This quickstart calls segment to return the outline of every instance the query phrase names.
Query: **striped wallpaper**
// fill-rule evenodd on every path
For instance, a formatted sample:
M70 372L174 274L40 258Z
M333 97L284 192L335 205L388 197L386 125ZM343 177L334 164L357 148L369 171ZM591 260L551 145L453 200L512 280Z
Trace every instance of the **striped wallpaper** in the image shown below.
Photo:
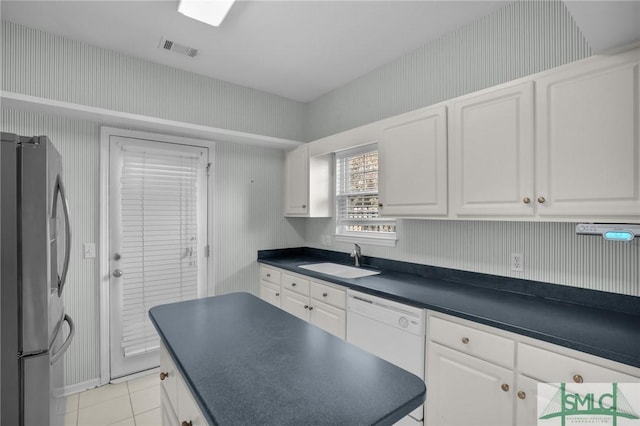
M303 104L296 101L133 57L58 36L13 23L2 21L2 90L96 107L178 121L296 140L302 140Z
M216 142L213 170L216 195L213 214L216 239L211 245L215 263L214 280L209 283L209 294L221 294L236 291L245 291L259 294L257 258L257 250L304 245L304 219L285 219L283 193L284 151L222 142ZM63 157L64 175L71 213L72 237L72 249L68 284L65 288L65 303L67 311L76 324L76 335L65 359L66 385L75 385L93 381L100 376L100 299L98 259L83 259L82 246L83 242L95 242L99 248L100 154L100 124L40 114L3 109L0 130L25 135L48 135Z
M407 54L305 105L305 140L313 140L385 118L426 106L590 56L591 50L562 2L557 0L511 2L495 13L450 33Z
M577 236L574 223L422 220L398 220L398 246L394 248L362 245L363 256L372 256L443 267L566 285L576 287L640 296L640 238L629 243L609 242L598 236ZM353 249L352 244L334 242L330 248L322 245L322 234L335 234L335 221L331 219L309 219L306 228L306 244L311 247L347 252ZM510 270L510 253L523 253L524 272L514 272Z

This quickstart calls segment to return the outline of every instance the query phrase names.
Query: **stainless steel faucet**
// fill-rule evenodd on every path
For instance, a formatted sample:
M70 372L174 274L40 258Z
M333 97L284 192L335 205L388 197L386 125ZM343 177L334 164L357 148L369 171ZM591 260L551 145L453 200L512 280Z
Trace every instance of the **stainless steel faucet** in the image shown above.
M361 259L362 255L361 252L361 248L358 244L354 244L354 249L351 253L351 257L355 258L355 266L360 268L361 264Z

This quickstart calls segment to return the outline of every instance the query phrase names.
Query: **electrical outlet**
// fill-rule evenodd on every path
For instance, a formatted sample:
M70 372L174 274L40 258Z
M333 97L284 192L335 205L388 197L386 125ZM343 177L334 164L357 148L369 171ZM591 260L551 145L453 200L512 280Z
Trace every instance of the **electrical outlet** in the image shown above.
M521 253L511 253L511 271L518 272L523 272L524 270L524 263L523 254Z
M83 246L83 254L85 259L94 258L96 257L96 247L95 243L84 243Z

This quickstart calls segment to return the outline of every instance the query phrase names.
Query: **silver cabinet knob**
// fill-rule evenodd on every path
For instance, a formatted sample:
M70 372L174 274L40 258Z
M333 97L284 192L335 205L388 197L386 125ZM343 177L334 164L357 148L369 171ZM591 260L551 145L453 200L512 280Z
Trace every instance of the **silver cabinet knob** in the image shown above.
M121 270L117 269L116 268L113 272L113 276L118 278L122 276L123 272Z

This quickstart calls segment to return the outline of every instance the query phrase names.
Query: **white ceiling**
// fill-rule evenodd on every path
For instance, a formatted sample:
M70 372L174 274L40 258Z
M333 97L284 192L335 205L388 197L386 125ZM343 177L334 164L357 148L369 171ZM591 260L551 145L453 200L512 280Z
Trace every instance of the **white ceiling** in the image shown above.
M307 1L241 1L235 4L220 28L211 27L177 13L178 0L152 1L16 1L1 0L0 5L2 19L163 64L301 101L308 102L446 33L489 14L506 5L506 1ZM194 59L157 49L161 37L199 49L199 55Z

